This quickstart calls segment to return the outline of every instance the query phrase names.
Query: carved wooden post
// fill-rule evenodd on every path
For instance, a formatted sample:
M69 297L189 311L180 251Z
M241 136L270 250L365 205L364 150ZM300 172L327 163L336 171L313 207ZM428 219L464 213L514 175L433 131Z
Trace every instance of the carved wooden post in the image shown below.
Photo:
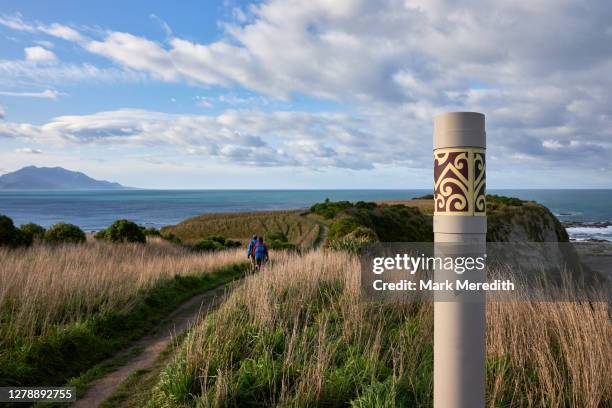
M484 253L486 242L485 167L485 118L483 114L470 112L450 112L435 117L434 138L434 243L448 243L453 245L468 244ZM485 406L485 301L446 300L434 302L434 408L479 408Z

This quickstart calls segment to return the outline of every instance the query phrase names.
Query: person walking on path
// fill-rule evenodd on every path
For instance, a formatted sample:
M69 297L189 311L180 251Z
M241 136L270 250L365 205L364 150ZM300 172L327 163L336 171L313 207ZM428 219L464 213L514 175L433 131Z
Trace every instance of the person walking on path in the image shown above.
M258 238L257 235L253 235L253 236L248 245L247 250L247 258L250 260L251 264L251 269L254 270L256 266L255 253L255 248L258 242Z
M259 237L255 246L254 252L254 256L256 264L256 270L259 270L262 265L269 260L269 256L268 249L266 245L263 241L263 237Z

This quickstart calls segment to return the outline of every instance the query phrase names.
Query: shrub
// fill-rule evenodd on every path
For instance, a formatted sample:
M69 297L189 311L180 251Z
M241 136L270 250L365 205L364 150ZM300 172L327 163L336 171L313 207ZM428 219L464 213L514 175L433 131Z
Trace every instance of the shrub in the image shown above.
M526 202L518 198L498 195L487 195L486 198L487 210L493 210L507 206L521 206Z
M172 243L179 245L183 244L182 243L182 240L177 236L173 233L165 233L160 231L160 237L165 240Z
M110 242L131 242L146 243L146 237L143 229L133 222L128 220L123 219L115 221L115 222L105 230L98 232L94 237L97 239L103 239Z
M211 236L197 242L190 247L193 249L199 251L211 251L227 249L237 247L238 247L242 244L238 241L228 239L222 236Z
M266 234L265 239L267 245L269 249L282 250L295 250L297 245L288 242L288 238L286 234L281 231L273 231Z
M149 228L144 228L144 231L143 231L146 236L161 236L161 234L159 230L157 228L153 227L147 227Z
M12 219L4 215L0 215L0 246L5 246L14 248L21 246L29 246L32 242L32 236L16 228L13 223Z
M28 224L21 225L20 230L25 234L31 237L32 241L33 240L41 241L44 237L46 230L45 228L37 224L33 223L26 223Z
M77 244L84 243L86 239L85 233L77 226L72 224L64 223L57 223L50 228L46 231L44 237L44 241L51 244L61 244L66 243Z
M364 245L376 242L378 241L378 237L372 229L360 226L344 236L329 241L328 245L329 249L346 251L354 253L360 252Z
M337 239L346 235L356 229L360 226L358 222L354 219L350 218L343 218L332 223L329 228L328 237L330 241Z
M216 241L209 239L204 239L199 241L192 245L192 249L199 251L210 251L221 250L225 248L223 245Z
M327 198L324 203L320 203L313 205L310 209L311 212L322 216L328 219L334 218L338 213L352 206L352 203L348 201L344 201L332 202Z

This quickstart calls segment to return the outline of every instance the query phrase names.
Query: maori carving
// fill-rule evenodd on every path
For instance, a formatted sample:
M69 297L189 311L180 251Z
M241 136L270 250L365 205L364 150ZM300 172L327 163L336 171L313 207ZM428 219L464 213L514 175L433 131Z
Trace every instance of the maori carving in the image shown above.
M434 150L434 212L439 215L449 215L486 216L486 209L485 191L486 183L486 172L485 153L484 149L470 148L447 148Z

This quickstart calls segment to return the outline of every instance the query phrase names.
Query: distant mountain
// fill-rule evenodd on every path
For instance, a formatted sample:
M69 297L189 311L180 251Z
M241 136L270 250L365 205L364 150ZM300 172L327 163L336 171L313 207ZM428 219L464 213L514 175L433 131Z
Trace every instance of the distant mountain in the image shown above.
M61 167L44 167L28 166L14 172L5 174L0 176L0 189L16 189L21 190L44 189L81 190L106 189L123 189L128 188L117 183L93 179L83 173L68 170Z

